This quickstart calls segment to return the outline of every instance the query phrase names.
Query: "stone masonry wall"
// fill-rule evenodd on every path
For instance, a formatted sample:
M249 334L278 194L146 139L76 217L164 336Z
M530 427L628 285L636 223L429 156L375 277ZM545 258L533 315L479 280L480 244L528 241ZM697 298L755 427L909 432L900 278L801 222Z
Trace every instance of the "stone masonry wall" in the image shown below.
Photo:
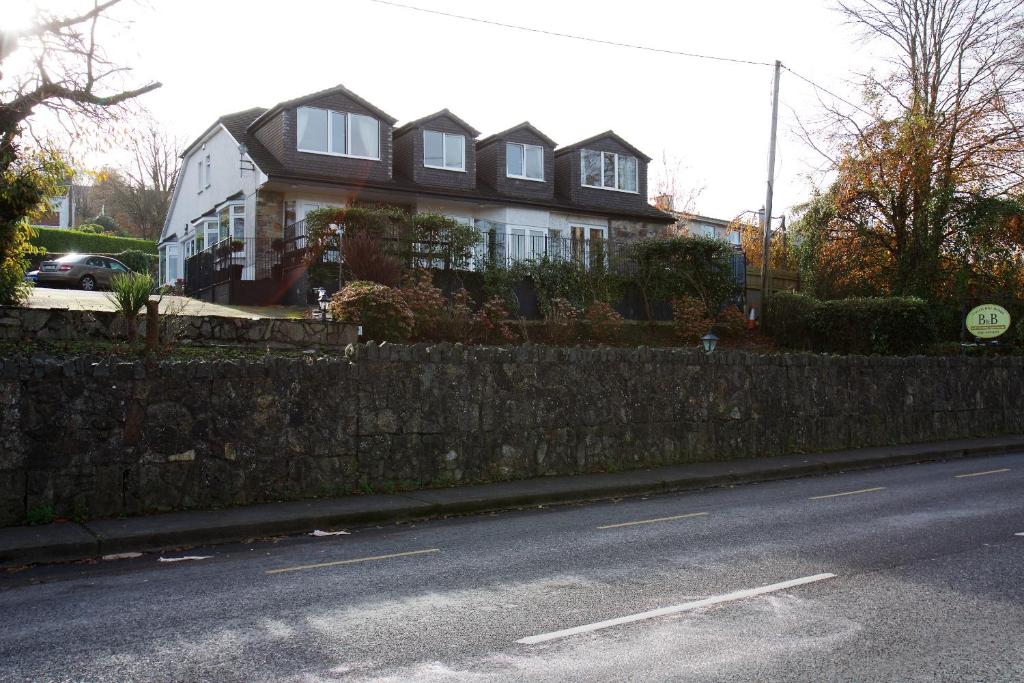
M721 352L708 356L688 350L515 348L466 348L448 345L370 345L350 348L348 356L156 363L152 366L86 358L19 357L0 359L0 524L20 524L28 511L51 505L59 515L110 516L345 494L372 487L375 491L562 474L1024 432L1024 357L879 358L796 355L763 356Z
M202 315L160 315L161 339L180 343L230 345L278 348L306 348L313 346L341 350L357 340L357 326L343 322L265 318L255 319ZM0 307L0 340L31 342L35 341L124 340L125 324L123 317L113 312L9 307ZM140 315L138 325L139 339L145 335L145 315Z

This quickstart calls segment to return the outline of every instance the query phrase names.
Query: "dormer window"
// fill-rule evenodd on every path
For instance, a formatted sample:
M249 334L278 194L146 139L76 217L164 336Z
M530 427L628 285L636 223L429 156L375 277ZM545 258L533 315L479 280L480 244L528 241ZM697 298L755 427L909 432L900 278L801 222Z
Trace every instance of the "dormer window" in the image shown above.
M465 171L465 137L459 134L445 133L438 131L424 130L424 166L431 168L456 171Z
M516 143L506 143L506 177L544 182L544 150L542 146Z
M380 145L379 122L370 116L310 107L300 107L297 111L297 149L301 152L305 152L376 160L380 160Z
M634 193L638 192L638 163L635 157L608 152L583 149L581 153L581 162L582 168L581 177L582 185L595 188L615 190Z

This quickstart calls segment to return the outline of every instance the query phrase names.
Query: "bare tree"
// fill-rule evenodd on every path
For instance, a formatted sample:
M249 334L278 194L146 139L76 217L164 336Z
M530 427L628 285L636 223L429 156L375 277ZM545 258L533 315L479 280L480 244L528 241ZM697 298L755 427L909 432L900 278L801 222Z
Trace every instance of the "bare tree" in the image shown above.
M654 199L660 208L686 215L692 215L697 213L697 201L705 189L705 185L689 182L686 178L689 168L685 166L682 159L663 151L650 173L656 178L654 185Z
M155 122L146 130L131 137L131 161L119 169L124 182L116 187L116 197L120 210L126 214L141 236L147 239L156 239L163 225L180 167L179 149L182 145L179 141L168 135Z
M864 106L826 106L827 138L813 142L832 160L837 176L835 196L837 212L829 227L834 239L849 239L889 254L893 293L934 296L946 277L965 233L995 219L992 200L1019 195L1024 188L1024 39L1024 0L842 0L839 11L871 41L882 41L893 53L887 72L864 74Z
M21 31L0 34L0 302L18 301L24 292L21 275L26 265L24 255L28 247L28 228L22 224L24 217L40 208L54 189L57 175L67 178L71 172L52 149L26 155L21 152L19 142L25 126L30 126L30 117L40 109L50 110L71 133L76 133L80 122L110 123L119 119L134 98L160 87L157 81L133 88L125 83L129 68L112 63L97 41L102 19L109 18L107 12L122 0L92 0L81 13L65 16L37 13L35 24ZM10 57L16 54L27 59L17 61L14 74L9 73Z

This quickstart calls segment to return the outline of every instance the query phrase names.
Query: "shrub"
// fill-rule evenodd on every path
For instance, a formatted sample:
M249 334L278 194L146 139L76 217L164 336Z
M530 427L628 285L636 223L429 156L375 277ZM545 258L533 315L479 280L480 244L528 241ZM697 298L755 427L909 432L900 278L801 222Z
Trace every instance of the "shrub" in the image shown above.
M399 286L402 274L402 263L395 257L385 252L379 239L367 231L360 230L347 233L341 240L341 249L344 265L350 277L357 281L375 282L390 287Z
M769 297L765 320L765 331L774 337L775 341L783 347L795 349L810 349L815 347L815 316L821 302L812 297L795 292L776 292Z
M149 274L132 273L118 274L111 278L111 290L106 296L125 319L127 336L130 343L135 340L137 332L137 318L139 313L145 305L154 288L154 281Z
M738 307L730 305L720 312L714 321L712 331L717 335L723 338L730 338L734 339L742 336L746 330L746 319L743 313Z
M478 339L483 343L508 343L514 340L514 334L508 322L509 315L501 297L491 297L480 309L477 313L474 321Z
M732 271L732 260L740 256L726 241L711 238L688 237L652 238L639 240L632 247L637 266L636 279L650 320L652 303L657 300L676 300L684 295L699 300L706 316L718 311L728 301L739 293L741 286Z
M364 334L367 338L379 341L405 341L411 336L414 328L414 316L399 291L375 282L357 281L348 284L340 291L333 295L327 308L334 319L347 321L362 325Z
M624 324L623 317L611 307L608 303L595 301L585 310L584 317L588 324L591 337L597 341L607 343L617 341L621 338Z
M704 304L697 298L684 295L672 300L673 326L678 337L684 341L690 342L698 340L712 328L712 321L706 316Z
M579 311L568 300L561 298L554 298L550 302L547 312L544 318L544 327L547 339L551 343L557 345L565 345L575 340L578 335L578 325Z
M83 233L96 234L104 234L108 231L101 225L93 223L85 223L76 227L75 230Z
M414 318L414 334L417 339L436 339L439 335L439 330L446 303L442 291L433 284L431 273L425 269L417 269L409 276L409 280L401 291L402 295Z
M119 227L116 221L110 216L102 214L88 221L88 225L98 227L100 232L109 232L113 233L119 231Z
M813 317L818 349L825 351L843 353L876 354L907 354L921 352L937 340L936 328L927 303L922 299L914 297L857 297L822 302Z
M937 340L936 326L927 303L921 299L913 297L860 297L822 301L804 295L780 292L773 295L769 301L767 329L780 345L791 348L812 349L819 352L869 354L906 354L923 352Z
M127 250L136 250L155 255L157 251L156 241L122 237L116 237L82 232L75 230L39 227L35 229L37 234L30 240L33 245L44 248L47 252L60 253L88 253L113 254Z
M113 257L120 261L137 273L154 274L158 264L158 257L135 249L129 249L113 255Z

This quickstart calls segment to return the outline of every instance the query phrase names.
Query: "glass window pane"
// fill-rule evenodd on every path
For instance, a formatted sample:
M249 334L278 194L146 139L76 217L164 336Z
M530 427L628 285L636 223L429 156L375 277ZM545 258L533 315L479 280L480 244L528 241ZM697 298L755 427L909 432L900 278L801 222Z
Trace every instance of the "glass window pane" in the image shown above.
M237 216L233 218L233 238L239 240L244 239L244 217L239 217Z
M218 214L219 224L219 236L220 240L226 240L229 236L229 213L228 208L224 207Z
M523 146L518 144L510 143L506 143L506 163L508 176L522 176L524 171Z
M298 111L298 148L303 150L327 152L327 110L302 107Z
M445 167L453 169L463 169L463 159L464 137L460 135L445 134L444 137L445 159Z
M379 158L379 135L378 122L371 117L355 114L349 114L350 128L349 154L357 156Z
M583 184L587 185L601 187L601 153L589 150L583 150L582 154L583 164Z
M544 180L544 165L543 148L539 146L531 146L525 147L525 175L530 178Z
M619 165L618 174L619 172L618 185L619 189L635 192L637 191L637 158L621 156L618 159Z
M332 111L330 113L331 138L330 152L338 154L346 154L346 135L345 114Z
M604 159L603 176L603 183L604 187L612 188L616 188L616 182L615 161L616 155L613 153L606 152L602 154Z
M435 131L424 131L424 161L425 165L439 167L443 166L443 134Z

